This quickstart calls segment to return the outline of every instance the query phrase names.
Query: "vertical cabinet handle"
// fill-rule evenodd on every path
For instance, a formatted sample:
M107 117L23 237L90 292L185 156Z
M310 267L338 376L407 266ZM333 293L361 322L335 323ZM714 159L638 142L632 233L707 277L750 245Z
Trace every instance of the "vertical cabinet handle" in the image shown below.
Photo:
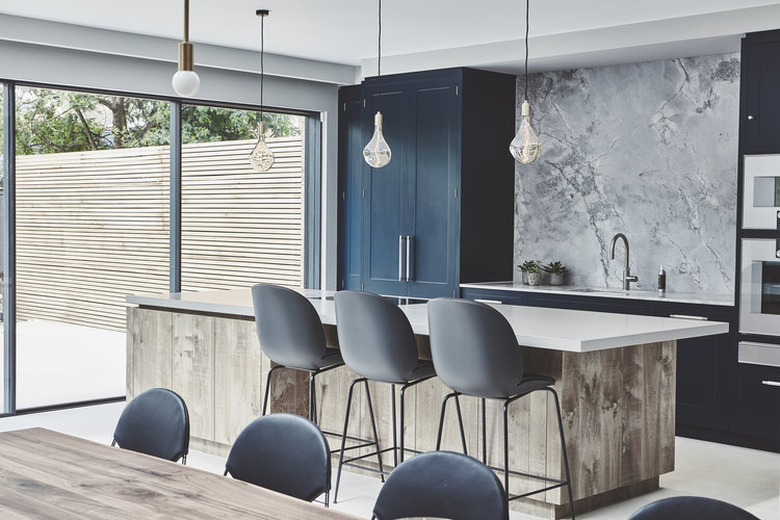
M401 235L399 235L398 258L398 280L403 282L403 247L404 237Z
M412 237L408 234L406 237L406 280L408 283L411 279L411 270L410 272L411 264L411 253Z

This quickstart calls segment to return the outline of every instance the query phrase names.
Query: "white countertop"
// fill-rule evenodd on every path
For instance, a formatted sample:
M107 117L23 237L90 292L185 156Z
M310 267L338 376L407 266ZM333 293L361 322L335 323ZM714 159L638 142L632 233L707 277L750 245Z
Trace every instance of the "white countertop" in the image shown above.
M494 304L497 309L510 321L520 345L565 351L584 352L649 343L728 333L729 323L685 319L644 316ZM246 317L254 317L250 288L233 290L173 293L146 296L134 295L126 297L128 303L171 310L181 310ZM335 307L332 299L333 291L301 289L302 294L310 298L324 324L336 325ZM419 304L400 305L408 317L415 333L421 335L428 335L427 305Z
M615 288L576 286L571 285L555 286L544 285L540 286L532 286L519 282L505 281L497 282L469 283L460 284L460 288L467 288L485 290L495 290L515 292L528 292L546 294L557 294L571 296L579 296L657 301L725 306L734 306L734 297L730 294L715 294L668 292L661 295L656 291L632 289L627 292L621 288Z

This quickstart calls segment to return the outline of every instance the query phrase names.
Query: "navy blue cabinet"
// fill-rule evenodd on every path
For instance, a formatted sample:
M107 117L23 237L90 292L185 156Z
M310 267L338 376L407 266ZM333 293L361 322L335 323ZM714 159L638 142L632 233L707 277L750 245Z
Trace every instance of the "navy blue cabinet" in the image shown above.
M339 279L346 282L341 284L351 287L360 286L362 278L362 180L364 162L362 156L362 150L365 145L361 121L362 109L362 90L358 85L341 88L339 92L339 105L340 109L338 143L340 172L339 179L339 220L338 237Z
M780 399L775 387L764 383L768 381L780 381L780 368L738 363L738 345L737 319L735 307L585 296L490 290L468 288L461 291L464 298L489 300L508 304L605 312L661 316L686 316L730 323L730 332L726 334L681 340L677 342L676 434L683 436L780 452L780 432L778 414Z
M513 255L514 162L507 149L514 132L515 110L515 76L459 68L382 77L380 94L375 77L367 79L359 86L342 88L339 96L342 103L340 134L339 171L341 193L339 267L340 288L359 289L383 294L425 297L456 296L461 282L490 280L511 277ZM383 132L392 152L392 161L381 169L372 169L362 161L362 148L370 138L377 107L383 114ZM358 88L362 98L357 110L351 110Z
M742 40L740 130L742 153L748 154L759 153L780 153L780 99L777 94L780 89L780 31L767 31L749 34Z

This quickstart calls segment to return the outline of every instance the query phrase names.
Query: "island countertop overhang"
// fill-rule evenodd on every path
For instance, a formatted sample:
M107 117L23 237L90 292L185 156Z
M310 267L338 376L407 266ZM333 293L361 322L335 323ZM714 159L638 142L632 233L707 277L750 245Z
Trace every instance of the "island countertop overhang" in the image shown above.
M508 319L514 330L520 345L555 350L575 352L585 352L728 333L730 324L722 322L573 310L494 304L490 304ZM127 302L135 305L173 311L183 311L207 314L236 316L251 319L254 315L250 289L172 293L127 296ZM311 300L324 325L336 325L333 291L302 289L302 293ZM400 306L408 317L416 335L428 335L427 308L425 304L408 304Z

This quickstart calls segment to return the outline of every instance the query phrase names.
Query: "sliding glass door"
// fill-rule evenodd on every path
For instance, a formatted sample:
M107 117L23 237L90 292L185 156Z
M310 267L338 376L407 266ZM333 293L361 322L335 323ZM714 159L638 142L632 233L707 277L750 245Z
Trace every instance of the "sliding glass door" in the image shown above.
M169 258L169 103L154 100L20 87L16 91L17 102L16 165L16 306L17 408L22 409L125 396L125 296L130 293L165 292L168 288Z
M264 119L268 146L275 155L274 163L267 172L253 171L249 158L257 140L257 131L260 113L255 111L216 107L185 105L182 110L182 274L181 287L183 291L246 288L259 281L302 288L304 281L306 192L306 116L265 112Z

